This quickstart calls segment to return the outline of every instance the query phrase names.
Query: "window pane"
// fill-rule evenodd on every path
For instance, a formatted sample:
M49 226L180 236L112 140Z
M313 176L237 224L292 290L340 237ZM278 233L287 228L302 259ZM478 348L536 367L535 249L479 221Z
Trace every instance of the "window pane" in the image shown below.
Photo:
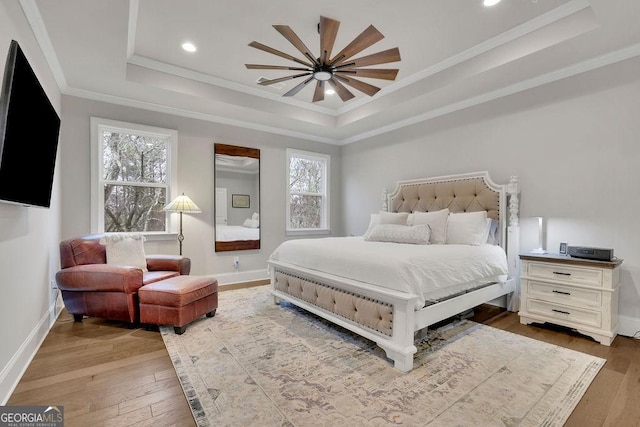
M126 133L105 131L102 136L103 152L103 166L104 174L103 179L110 181L142 182L153 183L165 183L167 175L167 142L162 139L135 135Z
M290 204L290 229L307 229L320 228L322 220L322 196L296 195L291 195Z
M309 160L301 158L292 157L290 161L290 192L322 193L322 185L323 161L313 160Z
M104 204L105 208L104 215L104 226L105 232L132 232L165 231L166 213L162 210L166 203L166 188L151 187L112 185L104 185Z

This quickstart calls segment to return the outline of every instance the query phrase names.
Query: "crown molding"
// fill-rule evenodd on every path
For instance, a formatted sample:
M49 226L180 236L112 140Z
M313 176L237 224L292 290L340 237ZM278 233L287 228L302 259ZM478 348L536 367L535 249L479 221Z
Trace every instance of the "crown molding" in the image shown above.
M312 141L335 145L339 145L341 141L334 139L290 130L278 127L263 125L251 122L204 113L197 112L190 110L174 107L118 96L95 92L82 89L70 88L63 94L81 98L152 111L178 116L211 122L263 132Z

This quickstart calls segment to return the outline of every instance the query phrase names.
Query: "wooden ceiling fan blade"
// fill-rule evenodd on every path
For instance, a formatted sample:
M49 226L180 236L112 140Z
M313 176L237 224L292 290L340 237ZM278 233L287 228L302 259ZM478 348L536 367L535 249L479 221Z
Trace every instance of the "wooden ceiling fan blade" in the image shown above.
M313 80L313 77L309 77L309 78L297 85L293 88L284 94L283 96L293 96L299 92L301 90L312 80Z
M254 42L249 43L249 46L253 47L260 50L285 58L312 68L313 66L312 64L299 59L293 56L267 46L258 42L252 41Z
M324 85L325 81L319 80L318 79L316 86L313 97L313 102L316 102L324 100L325 91L324 89Z
M355 97L356 96L352 93L334 77L337 77L335 76L328 80L328 81L342 100L344 102L345 102Z
M317 64L318 62L314 55L313 56L308 48L289 26L285 25L273 25L274 28L280 33L306 57L314 64Z
M335 75L335 78L344 83L370 96L375 95L380 89L380 88L350 77L341 76L339 75Z
M359 58L351 60L340 65L335 68L339 69L346 68L351 68L367 66L400 61L400 53L398 48L394 48Z
M264 69L283 70L306 71L312 72L311 71L313 70L309 68L295 67L282 66L272 65L248 64L245 64L246 68L249 69Z
M333 65L339 64L343 62L354 55L371 46L384 38L384 36L372 25L371 25L366 29L342 50L331 59L330 63Z
M298 74L284 77L260 82L258 84L265 86L285 81L309 75L310 73L300 73L302 74Z
M336 70L336 73L356 76L357 77L374 78L378 79L391 80L395 80L399 69L361 69L344 68Z
M336 20L321 16L319 29L320 33L320 63L323 64L327 63L331 57L331 52L333 48L339 27L340 22Z

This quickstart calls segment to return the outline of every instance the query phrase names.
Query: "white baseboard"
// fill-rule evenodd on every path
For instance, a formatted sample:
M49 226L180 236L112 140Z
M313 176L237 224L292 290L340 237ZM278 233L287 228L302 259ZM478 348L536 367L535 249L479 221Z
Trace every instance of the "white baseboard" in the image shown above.
M6 404L47 335L54 324L63 307L62 300L58 297L49 307L48 311L43 315L38 323L34 328L6 366L0 371L0 405L4 406Z
M618 315L618 334L624 336L628 337L632 337L640 331L640 319L622 315ZM635 337L640 339L640 333Z
M219 285L224 285L241 283L268 279L270 278L269 273L267 269L259 269L261 270L240 271L228 273L215 274Z

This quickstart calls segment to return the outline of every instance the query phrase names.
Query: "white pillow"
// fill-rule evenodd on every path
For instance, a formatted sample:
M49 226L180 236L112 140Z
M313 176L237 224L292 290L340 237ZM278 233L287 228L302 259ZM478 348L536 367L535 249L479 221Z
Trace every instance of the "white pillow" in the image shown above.
M429 244L430 230L428 225L409 226L396 224L379 224L374 226L370 234L365 239L366 241L389 242L397 243L418 244L424 245Z
M486 243L487 235L487 211L477 211L479 212L455 213L450 213L447 224L446 239L446 244L459 244L478 245Z
M243 223L243 227L250 228L258 228L259 226L259 221L255 219L251 219L247 218Z
M371 214L370 218L370 222L366 232L363 237L366 239L373 229L374 226L380 224L391 224L406 225L409 213L396 213L380 211L379 213L375 214Z
M449 209L447 208L441 210L429 212L413 212L413 226L418 225L425 224L429 225L431 232L430 242L434 244L445 244L447 237L447 223L449 215Z
M259 220L259 214L255 212L252 214L252 218L250 219L255 220Z
M380 224L380 214L371 214L370 217L370 221L367 229L363 237L366 239L376 225Z
M386 212L382 211L379 213L380 217L380 224L388 224L407 225L407 221L409 214L408 212Z
M106 234L101 238L100 243L106 245L106 258L107 264L113 265L132 266L140 268L145 272L148 272L146 258L144 250L144 242L145 238L142 234L136 233L118 233L116 234Z

